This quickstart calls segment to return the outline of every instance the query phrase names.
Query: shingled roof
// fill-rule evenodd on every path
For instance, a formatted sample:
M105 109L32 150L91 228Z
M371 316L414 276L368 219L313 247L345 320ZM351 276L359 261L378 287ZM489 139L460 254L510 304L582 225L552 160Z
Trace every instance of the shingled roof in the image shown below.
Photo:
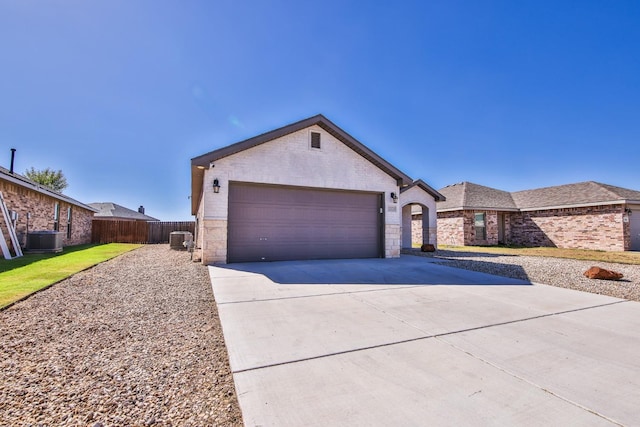
M104 218L109 219L114 218L126 220L151 221L159 221L158 219L111 202L96 202L88 204L98 211L93 217L97 219Z
M591 181L530 190L519 191L511 193L516 204L521 210L530 210L549 209L561 207L606 204L640 203L640 191L636 191L632 190Z
M517 211L518 209L510 193L508 192L484 186L469 182L463 182L450 185L439 190L439 193L445 196L446 201L437 203L437 211L466 210L477 210L481 209L488 210Z
M438 191L446 197L446 201L438 203L437 211L466 210L480 210L523 211L614 204L636 203L640 204L640 191L632 190L591 181L515 192L508 192L468 182L463 182L445 187Z
M92 212L96 212L96 209L90 206L54 190L46 186L40 184L24 176L14 172L13 173L9 170L0 166L0 178L6 181L34 191L36 192L87 210Z

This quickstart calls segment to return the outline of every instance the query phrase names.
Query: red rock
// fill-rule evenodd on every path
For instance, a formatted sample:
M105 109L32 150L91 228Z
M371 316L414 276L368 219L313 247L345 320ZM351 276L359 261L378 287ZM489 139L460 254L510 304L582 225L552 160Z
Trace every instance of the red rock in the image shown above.
M421 247L421 251L424 252L435 252L435 246L431 244L423 244Z
M594 266L584 272L584 276L591 279L612 280L618 280L622 278L623 274L610 270L605 269L598 267Z

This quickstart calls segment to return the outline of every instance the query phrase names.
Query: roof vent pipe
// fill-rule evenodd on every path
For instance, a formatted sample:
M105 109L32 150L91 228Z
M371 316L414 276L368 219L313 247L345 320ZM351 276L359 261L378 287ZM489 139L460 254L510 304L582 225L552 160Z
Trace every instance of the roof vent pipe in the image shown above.
M15 148L11 148L11 156L10 169L10 173L13 174L14 172L14 162L16 149Z
M141 206L143 205L139 206L138 211L139 213L144 214L145 212L145 210L143 206Z

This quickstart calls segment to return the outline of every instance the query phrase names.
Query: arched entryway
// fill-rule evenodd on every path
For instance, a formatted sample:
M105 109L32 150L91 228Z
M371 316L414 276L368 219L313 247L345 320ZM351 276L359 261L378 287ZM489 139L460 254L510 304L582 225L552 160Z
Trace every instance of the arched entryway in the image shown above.
M419 179L410 186L406 187L401 190L402 221L401 246L402 249L409 249L413 247L419 247L423 244L431 244L437 247L437 229L436 202L445 198Z
M431 232L429 221L430 215L430 211L428 206L417 203L404 205L402 213L403 224L402 231L402 249L418 248L423 244L436 244L435 239L436 234Z

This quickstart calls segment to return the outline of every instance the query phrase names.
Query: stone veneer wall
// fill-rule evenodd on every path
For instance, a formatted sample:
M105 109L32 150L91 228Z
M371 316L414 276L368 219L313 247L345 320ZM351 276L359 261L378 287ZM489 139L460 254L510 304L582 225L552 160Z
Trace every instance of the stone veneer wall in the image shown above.
M395 258L400 256L401 244L401 226L394 224L385 224L385 258Z
M208 237L203 239L201 248L202 254L202 262L206 264L217 263L227 263L227 233L228 221L226 220L212 219L204 219L202 222L202 233Z
M511 243L522 246L552 246L562 248L589 249L594 250L621 251L629 249L629 224L623 222L623 205L618 205L544 210L512 214Z
M59 231L63 233L63 245L66 246L91 243L91 223L94 212L51 197L33 190L0 179L0 190L3 194L8 209L18 213L18 220L16 224L16 231L21 247L25 248L27 237L27 212L32 216L28 221L28 231L43 230L54 230L54 211L55 203L58 202L60 207ZM66 237L69 224L67 219L69 206L72 210L71 237ZM0 216L4 236L10 246L8 232L5 228L4 221Z

